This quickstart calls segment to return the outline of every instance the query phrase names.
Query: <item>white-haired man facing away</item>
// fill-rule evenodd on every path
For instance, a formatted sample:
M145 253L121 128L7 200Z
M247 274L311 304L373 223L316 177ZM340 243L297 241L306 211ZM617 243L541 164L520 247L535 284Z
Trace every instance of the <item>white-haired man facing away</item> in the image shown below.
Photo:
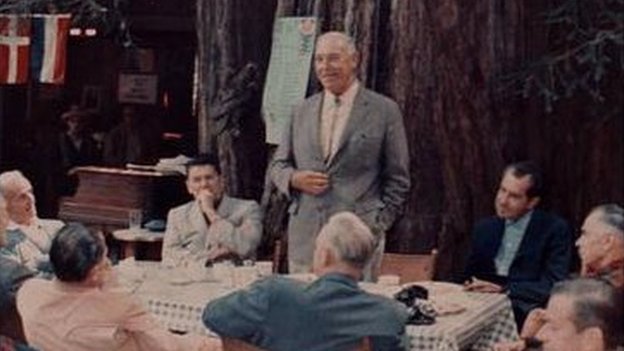
M375 248L375 240L369 228L353 213L341 212L332 216L317 236L312 268L319 278L308 284L295 281L288 278L275 276L256 282L247 289L241 290L209 303L204 311L203 319L206 326L221 336L238 339L272 351L310 350L352 350L367 339L374 350L405 350L405 323L407 319L407 311L402 305L385 297L369 294L359 288L358 282Z

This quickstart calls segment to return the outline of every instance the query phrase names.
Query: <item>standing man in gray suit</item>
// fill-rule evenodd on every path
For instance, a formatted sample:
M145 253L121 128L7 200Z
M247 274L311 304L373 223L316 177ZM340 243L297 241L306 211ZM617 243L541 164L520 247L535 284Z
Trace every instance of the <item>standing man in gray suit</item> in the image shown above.
M279 190L290 198L288 236L289 272L306 272L310 270L315 239L321 227L332 214L341 211L353 211L371 228L376 238L376 249L366 272L366 279L375 279L385 244L385 233L400 215L410 187L409 156L402 116L397 104L393 101L363 87L356 77L356 70L359 59L353 40L345 34L337 32L328 32L318 37L314 59L315 73L325 91L310 97L296 107L270 168L270 175Z

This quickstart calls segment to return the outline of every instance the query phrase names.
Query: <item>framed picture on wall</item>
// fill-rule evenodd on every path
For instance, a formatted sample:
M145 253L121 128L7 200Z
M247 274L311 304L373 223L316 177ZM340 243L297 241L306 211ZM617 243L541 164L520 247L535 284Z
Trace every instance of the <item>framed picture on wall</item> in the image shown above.
M121 103L129 103L153 105L157 103L157 95L158 79L156 74L137 74L123 73L119 75L118 96L118 101Z

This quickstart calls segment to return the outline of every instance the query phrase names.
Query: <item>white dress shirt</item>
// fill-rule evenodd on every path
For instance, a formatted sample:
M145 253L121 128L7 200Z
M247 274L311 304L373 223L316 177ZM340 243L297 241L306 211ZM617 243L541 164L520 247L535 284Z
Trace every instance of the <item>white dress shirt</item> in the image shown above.
M321 110L320 137L323 154L328 162L336 151L352 110L354 100L359 88L359 82L355 79L348 89L342 95L337 96L326 90L323 97L323 102ZM338 106L336 106L336 99L340 100Z

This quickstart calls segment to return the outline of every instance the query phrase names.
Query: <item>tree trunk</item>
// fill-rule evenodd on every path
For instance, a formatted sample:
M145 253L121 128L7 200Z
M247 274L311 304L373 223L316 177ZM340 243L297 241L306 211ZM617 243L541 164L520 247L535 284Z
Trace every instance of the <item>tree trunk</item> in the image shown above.
M213 0L197 0L198 57L199 79L198 119L199 151L218 153L228 193L238 197L259 199L262 193L266 161L267 147L264 142L264 127L260 112L262 85L268 63L275 1ZM245 68L248 63L257 66L259 86L240 104L228 110L218 119L210 113L222 107L227 102L249 92L248 90L237 91L241 86L234 82L236 78Z
M406 1L378 0L292 0L266 1L262 7L254 2L217 0L198 3L198 20L203 107L200 122L204 149L211 145L210 119L205 110L226 80L226 75L254 57L265 69L274 15L252 16L253 12L275 10L276 15L314 15L319 18L322 31L335 30L345 31L354 37L361 54L359 76L363 84L396 100L403 111L411 158L412 188L404 216L388 235L387 251L423 253L436 246L440 251L438 278L446 278L463 269L463 259L468 250L472 225L479 218L493 213L493 200L503 166L509 162L531 158L541 164L551 189L543 204L568 218L576 226L592 206L607 201L624 202L624 148L622 107L621 70L609 75L610 87L605 91L606 102L601 105L584 96L557 103L552 113L546 113L541 98L524 99L513 91L502 89L504 82L501 77L512 73L528 62L544 55L555 35L547 30L542 15L553 3L529 3L519 0L497 1L422 0ZM286 203L262 176L255 175L246 181L229 182L245 189L266 187L264 202L266 210L265 235L274 239L284 236ZM237 165L237 160L256 160L256 150L227 140L217 142L221 153L227 152L229 163ZM263 43L252 48L238 45L248 36ZM249 172L239 165L227 171L236 172ZM318 90L318 83L311 79L310 92ZM254 105L254 115L259 116L259 106ZM257 143L259 135L248 136Z

